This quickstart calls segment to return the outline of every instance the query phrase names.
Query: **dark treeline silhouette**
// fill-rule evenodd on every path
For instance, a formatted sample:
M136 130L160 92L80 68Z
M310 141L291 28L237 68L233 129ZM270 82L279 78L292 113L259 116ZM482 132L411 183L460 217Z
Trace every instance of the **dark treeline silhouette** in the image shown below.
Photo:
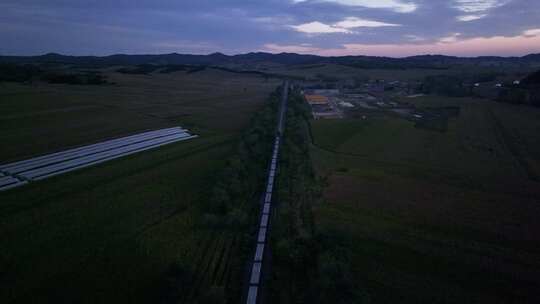
M108 83L105 77L100 72L94 71L67 71L45 68L37 65L29 64L0 64L0 82L14 82L29 83L35 81L42 81L54 84L66 84L89 85L99 85Z
M177 54L178 53L151 55L130 55L120 54L100 57L94 56L69 56L53 53L37 56L0 56L0 63L55 63L88 66L133 65L151 64L162 65L179 65L183 64L198 65L254 64L259 63L272 63L290 65L325 64L329 63L347 65L360 68L406 69L415 68L446 69L453 66L468 65L512 66L529 65L533 63L540 63L540 54L532 54L521 57L472 57L468 58L438 55L426 55L398 58L367 56L357 56L325 57L313 55L305 55L290 53L273 54L260 52L228 56L220 53L205 55Z

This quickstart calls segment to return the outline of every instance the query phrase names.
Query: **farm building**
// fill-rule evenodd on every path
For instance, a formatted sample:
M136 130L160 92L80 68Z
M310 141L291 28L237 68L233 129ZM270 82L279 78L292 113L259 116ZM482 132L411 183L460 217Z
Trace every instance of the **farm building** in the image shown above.
M328 97L320 95L305 95L305 98L308 103L314 105L312 104L317 104L324 105L328 104Z

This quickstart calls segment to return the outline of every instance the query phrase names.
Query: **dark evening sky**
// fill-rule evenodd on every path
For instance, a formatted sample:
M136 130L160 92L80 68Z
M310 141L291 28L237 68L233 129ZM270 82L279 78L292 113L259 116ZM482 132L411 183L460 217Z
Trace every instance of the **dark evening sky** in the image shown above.
M229 54L244 53L253 51L309 53L323 55L371 55L399 57L420 54L441 54L462 56L495 55L509 56L540 52L540 0L263 0L120 0L116 1L48 0L1 0L0 8L0 55L33 55L51 52L76 55L104 55L118 53L140 54L145 53L190 53L203 54L218 52Z

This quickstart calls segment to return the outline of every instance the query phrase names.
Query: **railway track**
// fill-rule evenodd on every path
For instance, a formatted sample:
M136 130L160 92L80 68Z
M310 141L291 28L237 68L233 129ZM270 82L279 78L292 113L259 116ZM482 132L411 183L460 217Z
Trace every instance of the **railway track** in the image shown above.
M278 120L271 161L268 171L268 175L265 192L263 196L262 206L260 212L258 231L253 258L250 261L250 272L246 298L246 304L257 304L260 300L260 291L262 287L262 272L265 254L265 247L267 246L268 234L270 223L270 217L272 209L272 198L274 187L274 182L276 177L278 166L278 159L283 132L289 87L288 81L284 81L282 96L280 107Z

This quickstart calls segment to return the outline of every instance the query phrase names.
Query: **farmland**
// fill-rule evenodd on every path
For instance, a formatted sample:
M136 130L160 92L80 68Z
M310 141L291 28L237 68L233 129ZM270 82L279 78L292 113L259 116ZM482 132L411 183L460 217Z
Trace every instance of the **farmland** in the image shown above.
M383 69L385 68L362 68L349 65L335 64L306 64L304 65L289 65L268 67L265 71L272 73L311 80L319 79L332 81L336 80L373 79L408 81L416 81L423 80L426 76L435 75L448 75L461 76L471 74L497 72L503 71L499 68L471 66L465 66L453 67L445 69L423 68ZM510 80L514 77L523 77L528 70L522 69L505 69L504 72Z
M286 303L366 303L479 303L536 302L540 264L538 211L540 196L540 112L537 108L499 103L465 94L462 98L440 97L424 91L418 84L429 75L457 75L459 68L364 69L340 64L274 65L259 72L241 71L216 66L143 64L135 66L112 66L97 68L55 67L56 77L43 72L18 83L0 82L0 159L6 163L158 129L180 127L199 137L119 159L0 193L0 267L1 299L8 303L44 302L79 303L125 302L196 303L237 303L247 289L242 286L247 261L261 259L262 250L252 252L258 226L256 215L275 136L279 81L270 75L292 76L287 117L275 186L275 209L269 219L267 209L263 213L273 224L267 236L268 263L261 272L261 298ZM312 117L316 110L304 100L313 91L341 114ZM475 86L469 80L485 72L477 66L464 69L470 76L460 88ZM38 167L31 177L49 176L49 169ZM491 83L481 84L494 94L498 89ZM520 75L509 73L508 81Z
M390 115L379 115L363 120L319 120L310 122L313 141L311 152L318 175L324 180L323 201L313 208L315 225L319 231L338 235L342 246L348 252L355 289L366 292L373 303L534 303L538 301L538 276L540 272L540 227L535 216L540 212L539 155L540 143L536 132L540 129L540 111L534 108L507 105L479 99L426 96L412 100L417 107L458 106L460 115L449 120L446 133L415 127L415 123Z
M0 83L0 139L2 143L0 154L3 163L153 129L181 126L192 130L199 138L170 145L36 183L0 194L0 228L2 232L0 260L1 299L5 303L50 302L73 303L135 302L193 302L205 297L223 297L225 287L229 292L226 297L237 297L240 282L230 281L238 267L239 233L207 225L204 219L206 202L217 179L216 174L227 165L227 159L233 155L243 130L250 124L251 117L262 108L266 99L279 83L251 75L232 76L228 72L209 69L195 73L176 72L168 74L130 75L117 73L107 68L104 72L110 84L95 86L35 83L31 84Z
M445 73L450 73L445 71L425 69L401 70L377 69L361 69L343 65L331 64L320 64L316 65L290 66L277 67L270 70L274 73L299 77L304 77L308 79L313 79L322 76L326 76L339 79L350 79L355 77L363 78L370 77L376 79L388 79L411 80L421 79L427 75Z
M270 89L275 87L277 82L267 81L255 76L240 76L217 70L209 70L191 74L179 72L169 74L135 75L114 73L114 68L105 70L105 74L113 85L88 86L37 83L30 85L2 83L0 97L0 117L2 125L0 132L0 138L4 144L0 156L3 162L14 160L62 149L67 147L95 142L107 137L116 137L145 130L179 125L188 128L196 127L195 132L223 133L238 131L249 119L249 115L264 99Z

